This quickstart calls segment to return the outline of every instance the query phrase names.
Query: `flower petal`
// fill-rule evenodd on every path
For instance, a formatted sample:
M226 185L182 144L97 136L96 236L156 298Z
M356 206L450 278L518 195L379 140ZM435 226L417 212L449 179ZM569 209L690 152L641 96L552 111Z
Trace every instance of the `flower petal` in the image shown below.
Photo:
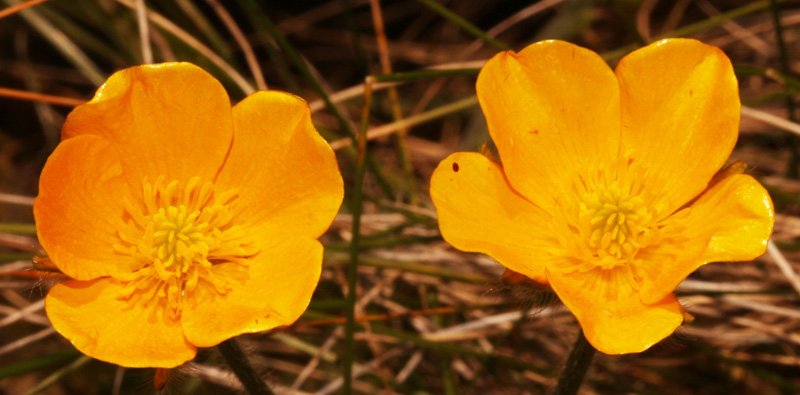
M620 85L622 105L622 137L623 153L630 162L635 162L646 169L643 173L647 189L654 195L663 198L661 218L675 211L702 192L714 174L726 161L737 139L740 111L737 82L730 61L720 49L690 39L666 39L633 52L621 60L616 70Z
M477 94L488 124L489 131L499 151L506 175L514 188L531 201L546 209L560 197L569 196L571 184L579 177L600 169L618 155L620 123L619 88L614 74L602 58L592 51L561 41L543 41L529 46L517 54L510 51L500 53L488 61L479 74L477 82Z
M440 163L432 175L430 193L438 215L439 228L445 240L459 250L487 253L508 268L539 282L546 283L544 271L549 259L548 253L552 245L548 228L553 222L546 213L514 191L499 166L479 153L454 153Z
M196 352L195 348L185 340L179 322L166 319L164 310L156 303L145 306L132 300L123 300L117 297L124 288L107 277L88 282L69 280L54 286L49 292L46 298L46 312L54 328L83 353L97 359L127 367L160 367L169 368L177 366L193 358Z
M626 269L620 268L611 270L597 269L586 272L575 271L570 273L548 270L547 276L555 292L578 320L588 341L598 350L607 354L617 354L634 353L643 351L670 335L683 322L683 311L673 294L669 294L655 303L644 304L632 286Z
M39 193L34 205L34 214L39 241L60 270L74 279L87 280L114 274L131 272L140 265L136 260L115 253L113 245L119 242L117 233L124 211L123 202L130 194L130 189L121 174L121 168L117 153L107 140L96 136L84 135L63 141L49 157L40 176Z
M223 187L239 188L238 215L244 223L284 235L301 236L316 238L326 231L338 211L343 198L343 184L334 153L328 144L318 133L311 122L310 111L305 101L288 93L273 91L262 91L251 95L234 107L234 139L230 154L221 171L217 183Z
M717 261L749 261L763 254L772 231L774 220L774 211L768 192L753 177L743 174L735 174L722 179L705 192L688 208L682 210L666 220L659 237L664 240L677 239L677 243L659 243L639 253L640 263L637 268L644 281L641 291L642 300L646 303L660 299L672 291L690 274L704 264Z
M322 246L318 241L308 238L293 238L268 247L264 245L262 251L249 262L249 269L244 278L235 280L243 274L237 271L237 264L225 263L213 267L214 273L242 283L233 283L232 289L223 295L209 286L198 286L195 294L185 299L182 308L182 323L186 336L191 343L199 347L210 347L239 334L266 330L293 323L300 317L307 307L320 277L322 262Z
M210 181L216 175L230 146L232 131L230 101L222 85L205 71L189 63L167 63L132 67L113 74L99 90L91 101L74 109L69 115L62 130L63 139L84 134L93 134L109 139L119 152L125 174L138 186L145 179L152 181L161 176L169 180L187 180L196 175Z

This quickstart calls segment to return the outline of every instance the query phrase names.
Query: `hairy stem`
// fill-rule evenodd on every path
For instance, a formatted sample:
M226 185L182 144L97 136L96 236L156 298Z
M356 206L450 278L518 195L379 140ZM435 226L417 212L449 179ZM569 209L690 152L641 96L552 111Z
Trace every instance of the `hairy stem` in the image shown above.
M274 393L258 375L250 364L246 356L238 344L234 339L229 339L221 343L217 348L220 352L236 376L250 395L273 395Z
M567 361L566 365L561 373L556 387L554 393L556 395L572 395L577 394L595 354L595 350L587 341L582 330L579 330L578 336Z

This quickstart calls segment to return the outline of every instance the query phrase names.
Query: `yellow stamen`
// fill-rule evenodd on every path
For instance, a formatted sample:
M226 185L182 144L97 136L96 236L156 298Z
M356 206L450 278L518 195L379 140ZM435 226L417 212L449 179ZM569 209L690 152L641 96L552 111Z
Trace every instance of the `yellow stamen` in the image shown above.
M600 183L593 183L589 189L583 194L583 198L579 205L578 222L577 228L591 251L593 265L602 269L610 269L630 263L643 245L643 241L653 225L654 219L654 212L646 203L645 199L629 187L623 187L620 182L614 180Z
M214 265L230 263L245 273L249 258L258 253L253 244L241 227L234 224L233 208L238 197L235 190L217 194L211 182L203 182L195 176L185 183L174 181L167 183L161 177L154 183L144 182L141 206L129 205L125 225L119 233L119 242L113 246L117 253L129 256L141 263L141 268L135 272L114 277L119 281L126 283L124 290L118 297L126 299L136 298L141 303L148 304L154 301L165 303L171 318L176 319L180 316L182 298L193 293L198 286L204 285L219 293L227 293L231 288L231 282L242 279L216 275L212 269Z

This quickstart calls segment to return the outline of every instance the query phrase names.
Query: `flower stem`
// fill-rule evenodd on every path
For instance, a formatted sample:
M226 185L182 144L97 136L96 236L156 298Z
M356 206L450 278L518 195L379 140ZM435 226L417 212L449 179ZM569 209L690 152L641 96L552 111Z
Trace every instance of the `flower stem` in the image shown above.
M775 38L778 49L778 56L781 67L781 71L790 77L794 76L790 65L789 52L786 45L781 20L781 11L777 0L770 0L770 7L773 25L774 25ZM796 136L790 134L787 138L790 152L790 157L787 165L786 176L792 179L797 179L800 174L798 174L798 166L800 163L800 152L798 152L800 144ZM792 95L787 95L785 99L785 105L787 109L789 121L797 122L796 109L795 103Z
M248 361L246 356L241 349L237 342L233 339L228 339L218 345L218 349L234 373L250 395L273 395L274 393L258 375Z
M587 341L582 330L579 330L578 336L566 363L566 365L559 378L558 382L553 395L572 395L577 394L584 379L586 373L591 363L595 353L595 349Z
M354 344L355 320L355 313L357 278L361 237L361 216L363 208L363 186L366 170L365 162L367 151L367 131L369 124L369 119L372 95L372 85L374 81L373 77L368 77L365 81L364 99L362 113L361 126L357 136L357 156L352 198L352 225L349 268L348 266L346 305L345 346L343 362L343 378L342 393L348 395L352 392L352 379L355 342Z

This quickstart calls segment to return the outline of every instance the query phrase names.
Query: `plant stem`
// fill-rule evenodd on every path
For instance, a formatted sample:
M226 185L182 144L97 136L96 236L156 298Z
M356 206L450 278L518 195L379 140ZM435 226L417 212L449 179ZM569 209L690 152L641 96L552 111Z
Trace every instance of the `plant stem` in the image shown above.
M745 5L700 21L682 27L673 31L658 35L653 41L669 37L685 37L715 27L732 20L761 11L769 6L768 0L764 0L749 3ZM639 45L633 44L627 45L608 52L603 53L602 56L607 62L615 61L624 55L636 49Z
M587 341L582 330L579 330L577 339L569 356L566 365L561 374L553 395L574 395L578 392L596 351Z
M357 145L357 135L344 115L334 104L324 87L322 82L316 77L311 68L297 50L290 43L270 18L262 11L257 0L247 0L239 2L247 13L256 15L267 33L283 52L288 59L310 84L312 89L318 94L323 101L327 110L336 118L340 130L345 133L352 142ZM375 177L376 181L387 197L394 197L394 189L385 178L382 170L376 161L371 156L367 156L365 164Z
M770 6L771 14L774 27L775 37L778 47L778 53L782 71L784 73L791 77L792 73L788 52L784 38L783 29L781 22L779 5L777 0L770 0ZM789 134L788 139L790 150L790 158L787 165L786 174L787 178L798 179L798 165L800 162L800 152L798 152L798 141L797 137ZM794 102L793 95L789 95L784 98L789 120L793 122L797 122L797 118L795 112L796 107Z
M405 178L403 185L409 198L409 202L412 206L417 204L417 193L416 178L409 153L407 140L408 128L401 128L398 132L393 135L395 143L397 156L400 162L404 178ZM382 74L391 74L393 71L391 58L389 52L389 48L386 36L383 17L380 0L370 0L370 6L379 52L379 56ZM403 112L396 86L390 86L388 89L388 99L394 121L397 122L403 120Z
M274 394L264 381L260 379L258 375L249 363L247 358L236 341L233 339L228 339L218 345L218 349L232 370L249 394L254 395L272 395Z
M446 19L468 33L479 39L480 39L497 50L505 50L509 49L507 45L495 38L491 36L464 18L458 15L441 4L434 0L417 0L417 1Z
M458 68L456 69L426 69L411 71L395 72L387 74L382 74L375 76L377 82L405 82L423 79L427 79L457 76L472 76L477 75L481 68Z
M366 78L365 85L361 124L357 137L357 155L351 207L352 213L352 233L348 274L348 292L346 296L347 318L345 329L345 345L343 367L343 380L342 393L350 395L352 386L352 373L354 354L355 308L356 298L356 283L359 260L361 232L361 217L363 205L363 185L366 169L367 140L366 135L369 124L369 118L372 95L372 85L374 81L371 76Z
M34 395L43 391L63 378L70 373L78 369L92 360L92 358L85 356L80 356L68 365L56 371L41 381L33 388L28 391L25 395Z

